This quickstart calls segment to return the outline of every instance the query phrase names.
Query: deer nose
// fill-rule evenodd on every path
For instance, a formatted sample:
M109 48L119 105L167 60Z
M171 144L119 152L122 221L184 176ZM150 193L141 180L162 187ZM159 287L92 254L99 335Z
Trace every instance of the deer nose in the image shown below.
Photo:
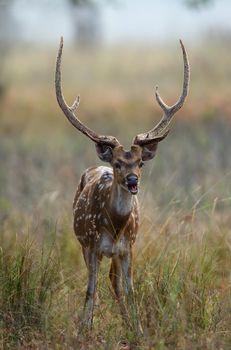
M138 181L138 176L134 174L130 174L126 176L126 178L128 185L136 185Z

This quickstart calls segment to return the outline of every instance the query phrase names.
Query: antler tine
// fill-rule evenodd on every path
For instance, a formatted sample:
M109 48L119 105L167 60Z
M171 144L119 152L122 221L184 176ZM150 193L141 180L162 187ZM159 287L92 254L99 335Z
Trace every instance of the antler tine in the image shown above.
M142 145L147 144L153 140L163 136L161 136L160 135L166 128L170 124L171 120L174 115L183 105L187 96L189 88L190 72L190 68L188 59L186 51L182 41L180 39L180 43L183 55L184 69L184 76L182 93L180 97L176 103L172 106L168 106L162 99L158 91L158 87L156 87L155 95L158 103L164 113L162 118L158 124L154 128L149 131L145 133L140 134L136 136L133 142L136 144ZM164 137L167 134L166 133L163 135Z
M75 99L73 104L70 106L68 106L65 100L62 92L61 79L61 62L63 46L63 37L61 37L60 42L56 63L55 78L55 85L56 95L57 101L60 107L64 114L74 127L76 128L88 137L93 141L97 143L101 143L106 144L114 148L119 142L115 137L111 136L107 136L99 135L82 123L77 117L74 112L78 109L80 102L80 98L79 96Z
M71 107L69 107L72 112L73 110L73 112L78 109L80 102L80 96L78 95L76 99L75 98L74 102Z

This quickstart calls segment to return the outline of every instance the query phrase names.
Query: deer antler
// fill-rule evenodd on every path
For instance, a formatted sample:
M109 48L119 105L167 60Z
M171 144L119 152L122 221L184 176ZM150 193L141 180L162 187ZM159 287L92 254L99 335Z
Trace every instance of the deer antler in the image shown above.
M80 101L79 95L75 100L72 106L68 106L63 96L61 84L61 61L63 46L63 39L61 36L60 43L56 64L55 79L56 98L61 109L65 115L72 125L84 134L97 144L101 143L102 144L107 145L113 148L121 143L113 136L107 136L99 135L82 123L77 117L74 112L76 111L79 105Z
M186 51L184 45L180 39L180 44L182 49L184 65L184 71L183 90L181 95L178 101L172 106L168 106L162 99L158 91L158 87L156 87L156 91L155 93L157 101L164 113L162 118L158 124L153 128L147 132L139 134L134 138L133 143L141 146L150 143L155 140L158 142L167 136L169 129L162 135L161 134L166 128L170 124L171 120L174 115L183 105L187 96L189 88L190 72L190 68L188 59Z

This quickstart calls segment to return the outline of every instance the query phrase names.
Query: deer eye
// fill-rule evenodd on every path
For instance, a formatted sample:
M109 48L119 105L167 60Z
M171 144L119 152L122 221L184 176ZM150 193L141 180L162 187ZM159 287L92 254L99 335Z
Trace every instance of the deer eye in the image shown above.
M142 160L139 164L139 166L141 169L144 165L144 162Z
M117 161L114 165L116 169L119 169L117 170L121 169L121 164L118 162Z

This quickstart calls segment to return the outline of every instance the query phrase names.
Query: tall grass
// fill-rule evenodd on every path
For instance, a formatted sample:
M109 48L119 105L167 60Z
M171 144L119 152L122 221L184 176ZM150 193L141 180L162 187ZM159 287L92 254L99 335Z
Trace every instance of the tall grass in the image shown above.
M105 259L101 267L98 286L100 302L95 309L94 327L92 333L80 334L79 327L86 287L87 272L83 262L81 250L72 231L71 203L81 172L87 167L98 163L92 144L69 126L59 114L54 96L53 73L55 51L16 50L8 60L8 71L11 82L5 101L0 101L1 134L0 146L0 348L7 349L150 349L160 350L231 349L231 297L230 293L231 239L230 194L231 158L229 108L230 52L228 45L209 45L202 48L188 47L192 70L191 93L184 110L178 117L167 140L160 144L156 158L144 168L140 196L142 212L140 232L135 246L134 273L136 300L144 333L142 338L122 324L118 306L113 298L108 276L110 263ZM159 110L153 110L152 89L156 81L161 87L161 92L173 101L178 96L176 86L180 88L181 61L179 48L161 48L155 50L148 48L137 49L131 48L104 49L89 55L65 49L64 68L65 89L68 102L76 90L83 96L81 104L81 118L90 126L99 131L116 135L128 148L134 135L151 127L155 116L160 115ZM76 65L80 68L74 77L73 70ZM215 82L220 91L214 89Z
M0 313L1 325L1 336L3 345L26 340L28 334L42 332L45 334L48 330L46 327L48 317L52 318L51 309L55 291L55 287L58 280L60 268L58 257L54 255L54 250L52 247L44 250L44 247L36 248L35 242L35 238L22 238L17 235L14 237L8 237L4 239L11 239L11 244L4 244L4 240L1 243L0 281L1 281L0 293L1 315Z
M139 338L122 323L118 306L113 298L108 277L109 269L108 258L103 262L98 285L100 302L96 308L93 332L85 335L79 333L79 324L84 298L87 274L81 258L81 250L69 228L66 219L55 226L51 224L44 229L43 223L31 224L22 223L21 230L25 230L26 226L29 233L20 235L6 228L1 237L0 283L1 309L0 317L1 341L4 348L46 347L51 348L113 349L125 342L133 349L206 349L229 348L231 341L230 328L231 324L230 311L231 304L230 285L230 269L231 259L230 250L231 238L227 223L228 217L217 216L209 213L211 222L208 227L201 225L201 217L182 218L178 215L169 219L167 224L160 224L155 219L155 231L143 221L139 238L135 248L135 259L134 263L136 299L145 336Z

